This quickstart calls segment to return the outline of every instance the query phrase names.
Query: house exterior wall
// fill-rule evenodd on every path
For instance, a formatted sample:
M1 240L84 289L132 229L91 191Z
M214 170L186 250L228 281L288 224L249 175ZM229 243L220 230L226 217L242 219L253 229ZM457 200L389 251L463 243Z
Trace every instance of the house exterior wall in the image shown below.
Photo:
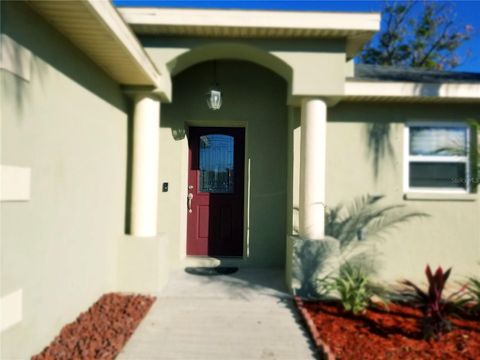
M262 267L289 267L285 236L295 234L298 227L300 140L300 110L297 102L304 97L336 97L344 93L345 77L350 73L343 41L212 39L145 37L142 42L159 69L174 76L173 103L160 106L160 183L169 182L169 192L159 192L158 236L147 238L124 235L128 190L127 165L129 158L129 103L117 84L22 2L1 2L1 38L13 46L6 69L0 69L2 115L1 164L20 168L7 168L12 198L1 203L1 299L11 323L1 333L1 359L26 358L41 350L67 322L71 321L105 292L116 290L131 291L159 291L167 280L169 270L189 264L203 264L201 259L186 259L186 244L188 144L188 126L246 127L245 254L243 259L221 261L227 265ZM327 207L368 193L386 195L385 203L399 203L430 214L429 218L417 219L392 230L375 248L380 264L378 278L391 281L402 278L423 279L424 264L453 266L456 278L476 272L480 258L480 198L477 192L470 200L454 198L405 200L403 190L403 129L406 121L419 119L453 121L472 118L480 113L479 105L341 103L328 110L327 143ZM394 157L382 159L378 179L374 175L365 128L370 122L392 122L391 139ZM218 78L225 97L221 112L207 110L204 95L214 78L210 60L218 60Z
M189 126L246 127L246 149L245 230L246 252L243 260L225 262L245 266L283 267L285 259L285 251L287 160L287 113L286 98L287 90L285 81L267 69L251 63L234 61L218 61L217 66L217 79L224 95L224 102L220 111L208 110L204 95L213 82L213 63L209 62L194 66L177 75L173 80L173 104L162 104L160 147L160 183L169 182L169 192L159 192L159 232L167 234L169 243L171 267L177 267L185 263L186 226L187 212L186 204L187 194L188 143L186 132Z
M1 202L1 299L13 299L4 311L8 313L15 308L19 309L17 322L1 332L1 359L17 359L28 358L48 344L65 324L73 320L104 293L114 290L116 279L116 244L124 232L128 116L127 103L118 86L84 55L38 16L23 2L2 2L1 15L2 36L7 36L32 55L28 65L31 72L29 81L6 70L0 70L2 93L1 104L1 164L29 168L31 172L30 181L30 197L28 201Z
M218 59L233 59L250 61L268 68L284 78L287 82L289 87L289 103L299 103L299 99L303 96L340 95L344 94L344 85L346 73L348 69L346 65L346 43L342 40L285 39L281 40L259 39L221 39L144 36L141 40L148 54L159 68L166 69L173 75L199 62Z
M431 121L464 121L478 117L480 106L476 104L437 104L373 103L341 103L328 109L327 142L327 163L326 176L327 206L334 206L342 202L348 203L358 196L369 194L378 194L385 195L384 204L404 204L410 209L427 213L431 217L414 219L388 231L376 244L374 251L379 279L392 282L407 278L419 281L424 281L424 269L427 263L433 266L453 267L452 277L461 280L466 276L478 273L480 264L480 196L477 192L470 197L454 196L441 196L431 199L404 200L403 179L404 147L404 127L406 122L418 120ZM381 157L378 178L374 173L372 152L368 145L367 126L376 122L391 122L390 140L393 151L393 157ZM296 108L292 113L290 124L290 137L294 150L291 158L292 180L292 216L289 226L295 234L298 227L298 214L295 210L298 205L299 148L300 141L299 113Z

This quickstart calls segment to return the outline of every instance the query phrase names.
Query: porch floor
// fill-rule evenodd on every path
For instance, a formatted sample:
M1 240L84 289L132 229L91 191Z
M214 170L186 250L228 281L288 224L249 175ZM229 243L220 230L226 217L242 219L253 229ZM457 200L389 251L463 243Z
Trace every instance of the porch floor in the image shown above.
M231 359L239 360L262 359L308 360L316 358L311 343L299 322L296 312L283 284L283 271L268 269L241 269L232 275L205 276L193 275L180 271L173 273L164 291L158 295L157 301L118 357L119 360L164 359L198 360Z

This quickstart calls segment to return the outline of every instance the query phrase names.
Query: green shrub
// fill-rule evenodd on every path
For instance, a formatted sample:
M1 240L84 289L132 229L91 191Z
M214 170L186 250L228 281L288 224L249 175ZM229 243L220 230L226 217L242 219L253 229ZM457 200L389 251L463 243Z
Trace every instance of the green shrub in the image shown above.
M372 298L377 297L382 303L386 304L385 292L382 288L371 283L367 275L362 271L360 267L355 267L347 263L341 267L340 271L338 276L326 280L325 286L328 292L336 292L339 296L344 310L355 315L362 313L372 304Z

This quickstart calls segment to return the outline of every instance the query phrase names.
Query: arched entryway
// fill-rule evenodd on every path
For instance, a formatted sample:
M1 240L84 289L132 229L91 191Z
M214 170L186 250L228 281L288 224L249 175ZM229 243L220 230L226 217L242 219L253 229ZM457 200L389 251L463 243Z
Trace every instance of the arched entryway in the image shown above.
M189 179L192 168L191 155L198 156L192 145L199 142L189 141L189 136L201 130L203 135L219 135L239 129L244 133L244 145L235 148L242 153L241 170L243 177L241 195L243 199L242 218L242 251L233 254L226 252L224 257L218 252L199 254L219 258L225 263L235 263L241 266L285 267L285 234L286 230L288 131L287 82L271 70L251 62L232 60L215 60L198 63L173 76L173 102L162 106L160 154L169 154L160 160L160 175L171 180L169 192L160 194L159 227L169 232L173 250L179 262L188 254L187 237L190 216L200 216L194 211L189 214L189 186L194 186ZM224 97L221 109L217 111L209 110L205 100L205 94L214 81L213 74L214 65L216 69L216 79ZM201 228L208 232L215 221L226 221L221 219L209 220ZM210 216L219 216L215 209L209 209ZM222 194L213 194L209 196L220 198Z
M341 56L336 42L318 46L308 42L296 45L258 40L249 41L208 39L175 39L151 37L143 41L148 53L157 65L172 76L173 91L171 104L162 103L160 116L148 99L144 110L142 99L154 96L147 91L138 95L134 113L140 115L133 133L141 135L133 140L139 171L134 167L133 185L132 204L132 218L142 225L133 235L154 236L156 228L167 240L168 269L176 268L191 264L202 265L234 264L239 266L272 267L284 268L288 285L290 285L293 244L304 239L315 241L324 239L325 166L327 100L321 94L339 91L337 81L344 69L333 71L327 76L317 68L327 58ZM211 128L243 128L245 135L244 153L243 224L242 232L243 248L239 256L217 258L204 251L201 258L188 256L187 237L189 206L189 185L188 178L190 149L188 136L190 127ZM217 80L223 91L224 103L220 111L210 111L205 101L205 93L215 81L213 70L214 61L217 65ZM152 130L160 118L160 132ZM157 196L150 197L158 188L162 189ZM145 187L135 184L145 184L152 191L144 191ZM158 152L153 149L157 143L160 147ZM326 58L322 51L331 51Z

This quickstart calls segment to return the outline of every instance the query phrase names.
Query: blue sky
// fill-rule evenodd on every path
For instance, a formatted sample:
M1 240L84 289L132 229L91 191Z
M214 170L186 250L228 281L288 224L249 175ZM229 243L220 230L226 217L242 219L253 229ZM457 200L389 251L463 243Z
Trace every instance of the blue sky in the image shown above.
M114 4L118 6L139 6L162 7L201 8L246 9L275 9L279 10L324 11L343 11L364 12L379 11L383 5L383 1L345 1L341 0L331 1L326 1L312 0L308 1L300 0L296 1L288 0L266 0L262 1L244 0L215 0L211 1L193 0L171 0L167 1L157 0L114 0ZM464 56L469 49L473 55L455 70L461 71L480 72L480 0L465 0L463 1L453 1L459 26L468 24L474 26L476 34L473 39L464 44L459 50L459 55Z

